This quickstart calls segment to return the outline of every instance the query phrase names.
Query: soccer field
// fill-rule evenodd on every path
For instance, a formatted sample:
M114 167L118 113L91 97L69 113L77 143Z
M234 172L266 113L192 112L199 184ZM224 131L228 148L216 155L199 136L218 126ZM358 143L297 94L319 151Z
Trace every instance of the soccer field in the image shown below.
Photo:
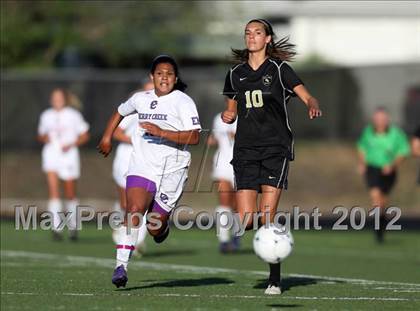
M13 222L1 221L1 310L231 310L278 310L282 309L341 310L420 310L420 244L417 232L390 232L384 245L376 245L371 232L294 231L295 247L293 253L284 263L282 284L285 291L281 296L267 296L263 294L267 275L266 266L252 253L252 231L242 240L242 251L233 255L220 255L217 250L218 244L213 231L191 230L187 231L173 230L165 243L158 245L147 239L147 254L141 258L133 258L128 270L129 280L126 289L116 289L110 280L114 266L114 249L110 230L97 231L93 225L84 225L79 242L53 242L49 231L15 231Z

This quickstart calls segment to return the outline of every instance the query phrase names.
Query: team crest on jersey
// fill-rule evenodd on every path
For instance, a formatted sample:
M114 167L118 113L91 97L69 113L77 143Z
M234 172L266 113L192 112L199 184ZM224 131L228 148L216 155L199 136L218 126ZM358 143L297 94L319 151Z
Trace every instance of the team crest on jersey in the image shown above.
M164 203L166 204L168 202L169 198L165 193L161 193L160 196L160 200Z
M193 117L191 118L192 120L193 125L199 125L200 123L199 118L197 117Z
M150 109L155 109L158 103L156 100L153 100L150 104Z
M272 81L272 76L270 75L266 75L262 77L262 81L265 86L267 86L271 85Z

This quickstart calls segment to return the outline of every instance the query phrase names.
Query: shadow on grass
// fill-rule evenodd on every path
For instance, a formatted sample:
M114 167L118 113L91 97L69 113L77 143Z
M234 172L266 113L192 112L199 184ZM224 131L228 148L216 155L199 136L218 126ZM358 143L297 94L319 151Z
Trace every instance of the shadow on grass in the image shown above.
M230 284L234 283L234 281L224 278L213 277L215 278L188 279L170 280L169 281L159 282L153 284L142 286L129 287L124 289L120 289L116 291L129 291L142 289L162 287L172 288L173 287L187 287L206 286L213 285Z
M282 292L288 291L290 289L294 287L303 286L313 285L316 284L320 281L326 281L322 279L313 278L309 277L285 277L281 279L281 284ZM256 285L255 284L254 288L259 289L265 289L267 286L267 279L260 279ZM344 283L341 281L335 281L335 283Z
M183 249L185 250L180 249L176 250L177 249L173 249L171 250L165 250L161 251L149 252L147 251L143 256L144 258L153 257L161 257L172 256L193 255L197 254L197 250L189 249Z
M270 307L287 308L291 308L300 307L303 305L291 304L269 304L265 306Z
M254 250L251 248L245 248L243 249L236 250L234 251L229 253L229 255L239 255L254 254Z

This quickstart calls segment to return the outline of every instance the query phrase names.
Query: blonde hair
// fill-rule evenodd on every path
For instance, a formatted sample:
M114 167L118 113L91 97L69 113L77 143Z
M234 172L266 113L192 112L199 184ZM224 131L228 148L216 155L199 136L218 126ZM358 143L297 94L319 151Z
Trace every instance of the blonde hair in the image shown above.
M77 95L71 91L67 89L59 87L57 88L56 88L50 93L53 93L57 91L62 93L64 97L65 101L65 105L71 107L80 111L83 109L83 106L81 101Z
M81 101L79 97L74 93L70 91L67 91L67 105L80 111L83 109L83 106Z

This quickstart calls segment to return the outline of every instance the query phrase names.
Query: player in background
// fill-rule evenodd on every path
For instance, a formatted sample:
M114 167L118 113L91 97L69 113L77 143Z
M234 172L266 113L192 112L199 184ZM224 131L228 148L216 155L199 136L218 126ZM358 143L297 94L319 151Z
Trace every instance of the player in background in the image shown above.
M181 196L186 180L191 157L188 147L199 143L199 132L201 128L197 111L194 101L184 91L186 86L180 79L177 65L174 59L166 55L160 55L153 60L150 72L150 77L154 84L154 90L150 91L138 92L119 106L117 111L111 116L98 147L99 152L106 156L111 152L112 146L111 142L113 134L123 117L137 113L139 126L132 137L133 151L130 158L130 162L126 180L127 214L124 220L125 235L120 236L117 246L116 265L112 279L113 284L118 287L125 286L127 282L127 266L138 236L138 227L145 213L153 213L148 218L147 228L157 244L163 242L169 234L169 217Z
M229 218L233 219L233 212L236 211L236 207L234 185L234 175L233 168L230 162L233 156L233 152L234 138L236 130L236 121L231 124L224 123L221 118L220 112L214 117L212 131L207 142L209 146L217 146L218 148L214 155L212 175L213 179L217 182L218 188L218 192L219 206L215 209L216 219L220 222L217 226L219 229L218 235L220 253L226 253L238 250L240 246L240 237L235 235L235 227L228 228Z
M68 226L70 240L77 240L76 221L76 211L78 204L76 192L76 182L80 175L80 160L78 147L83 145L89 140L88 125L81 114L77 109L81 108L80 102L75 95L64 89L60 88L56 88L51 92L50 99L50 103L51 107L43 112L40 117L38 129L38 141L44 144L42 151L42 170L46 173L49 194L48 211L52 213L53 219L53 238L56 240L62 240L62 228L59 226L61 222L58 212L62 212L62 202L60 198L60 180L62 180L64 185L65 207L68 212L72 213Z
M269 219L262 217L260 225L264 225L267 221L273 223L282 190L287 188L287 179L290 161L294 159L294 141L288 118L287 103L290 98L297 95L307 106L310 119L322 116L318 101L310 94L294 71L285 61L290 61L295 54L294 45L290 44L287 37L276 42L272 27L268 21L261 19L254 19L246 24L244 36L246 48L241 50L232 49L233 55L238 64L232 67L227 74L223 93L227 96L227 107L222 116L224 123L231 123L238 119L232 163L235 175L237 209L240 215L242 223L246 223L249 230L253 227L253 212L258 211L269 215ZM278 264L269 264L270 272L267 289L264 294L281 294L280 279L280 263ZM259 204L257 198L261 192Z
M380 222L379 230L375 230L377 240L380 244L383 242L386 225L386 217L385 210L389 202L388 196L392 189L395 183L397 175L397 171L404 158L410 154L410 148L408 140L404 132L396 126L391 124L388 112L383 107L378 107L373 114L371 124L364 129L362 134L357 143L359 158L359 173L365 176L366 181L372 206L381 208Z
M114 211L125 214L127 201L126 198L126 176L128 169L130 157L133 150L131 139L135 132L138 126L138 116L134 114L124 118L114 132L113 138L119 142L115 152L115 156L113 162L112 174L117 187L117 189L119 200L114 203ZM142 255L145 251L145 241L147 230L145 220L143 218L143 222L139 230L138 239L135 246L135 250L133 251L133 255ZM154 88L153 82L148 78L144 83L140 91L148 91ZM113 240L116 245L118 240L118 235L122 234L123 228L121 227L113 231Z
M420 126L418 126L415 131L413 136L411 140L411 146L412 154L415 158L416 157L420 158ZM417 181L417 185L420 185L420 170L418 176Z

